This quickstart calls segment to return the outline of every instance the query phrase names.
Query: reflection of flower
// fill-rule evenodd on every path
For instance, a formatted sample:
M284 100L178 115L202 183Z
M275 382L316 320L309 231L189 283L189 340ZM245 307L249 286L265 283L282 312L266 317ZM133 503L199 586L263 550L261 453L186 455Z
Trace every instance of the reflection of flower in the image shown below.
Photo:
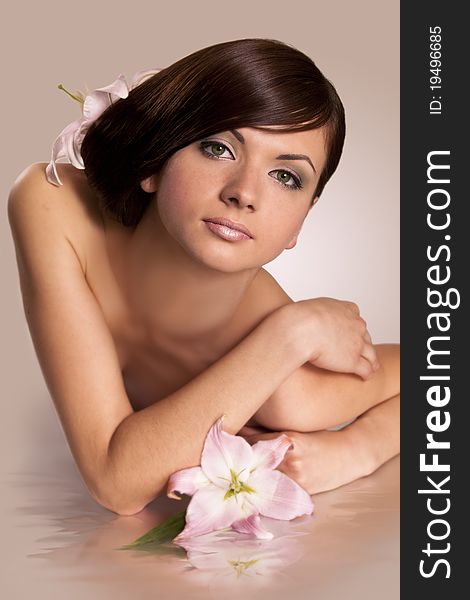
M269 542L252 538L241 539L234 531L221 531L181 540L176 542L186 550L188 560L194 568L199 571L198 578L201 583L221 584L225 587L229 583L256 585L269 585L276 574L283 568L297 561L302 555L301 547L292 536L281 536Z
M283 473L274 469L280 464L292 443L284 433L273 439L260 441L252 446L242 437L230 434L221 429L222 417L211 428L207 435L201 457L201 466L187 468L174 473L169 479L167 496L180 500L175 491L193 496L186 511L185 528L175 539L176 543L185 538L204 534L229 527L241 533L250 533L258 538L271 539L274 535L261 527L259 515L282 520L288 520L313 512L313 504L307 492Z
M84 166L80 151L83 139L90 124L100 116L104 110L119 98L126 98L131 90L159 71L160 69L139 71L135 74L129 88L122 74L112 84L95 90L86 96L80 92L75 95L67 91L62 85L57 86L82 105L83 116L65 127L56 139L53 145L51 160L46 169L46 176L49 182L56 186L63 185L57 173L55 162L61 159L68 159L74 167L84 170Z

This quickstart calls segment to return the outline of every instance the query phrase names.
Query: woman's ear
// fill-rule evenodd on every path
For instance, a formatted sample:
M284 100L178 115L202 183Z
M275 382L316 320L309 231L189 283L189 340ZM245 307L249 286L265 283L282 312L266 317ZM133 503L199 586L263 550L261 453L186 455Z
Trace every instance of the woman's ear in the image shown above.
M156 191L157 187L156 177L154 176L150 176L140 182L141 187L145 192L152 193Z
M289 243L285 248L286 249L291 249L295 247L297 243L299 234L302 226L301 226L295 235L294 235ZM316 203L320 197L316 196L312 201L310 206L309 207L307 214ZM305 219L307 215L303 218Z

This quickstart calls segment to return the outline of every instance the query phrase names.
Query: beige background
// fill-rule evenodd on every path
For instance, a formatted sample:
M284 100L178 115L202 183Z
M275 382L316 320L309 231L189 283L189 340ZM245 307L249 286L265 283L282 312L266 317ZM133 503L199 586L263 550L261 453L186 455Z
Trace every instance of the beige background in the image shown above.
M129 80L139 70L166 66L192 51L217 42L246 37L267 37L289 42L310 56L336 87L345 104L347 119L347 137L341 165L306 221L298 246L267 266L294 300L322 295L357 301L375 342L399 342L399 1L382 3L370 0L316 2L312 0L215 2L206 0L195 2L145 2L137 0L124 4L86 0L74 3L46 0L38 3L8 4L0 38L2 62L2 131L3 151L1 189L4 205L0 236L2 269L1 353L3 401L0 436L2 553L3 581L12 597L25 597L24 579L32 573L33 557L52 530L79 531L76 522L67 529L68 522L78 517L73 503L79 498L81 526L92 515L110 518L83 499L85 492L76 473L46 389L24 319L13 248L6 217L7 193L16 176L30 163L49 160L52 142L64 126L79 116L79 106L55 87L61 82L70 90L101 87L110 83L121 73ZM57 581L46 583L31 583L33 594L41 598L62 588ZM74 596L69 587L68 597L94 597L88 588L86 596Z

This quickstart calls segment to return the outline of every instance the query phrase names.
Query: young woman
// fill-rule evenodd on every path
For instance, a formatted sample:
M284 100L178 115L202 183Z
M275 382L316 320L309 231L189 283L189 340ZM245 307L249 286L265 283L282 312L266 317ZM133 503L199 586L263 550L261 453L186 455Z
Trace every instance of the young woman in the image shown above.
M16 179L9 197L9 217L16 248L25 313L39 361L77 465L91 494L100 504L120 514L136 514L164 489L169 476L177 470L199 464L203 441L212 424L225 413L224 429L252 441L286 432L295 445L279 468L313 494L367 475L398 452L399 362L397 345L374 346L356 304L324 297L293 302L263 266L295 245L303 223L338 164L344 142L344 110L335 90L306 55L279 41L247 38L220 44L195 52L146 79L90 122L80 148L84 171L63 163L55 167L63 185L54 187L47 179L45 162L31 165ZM349 420L353 422L339 431L328 430Z

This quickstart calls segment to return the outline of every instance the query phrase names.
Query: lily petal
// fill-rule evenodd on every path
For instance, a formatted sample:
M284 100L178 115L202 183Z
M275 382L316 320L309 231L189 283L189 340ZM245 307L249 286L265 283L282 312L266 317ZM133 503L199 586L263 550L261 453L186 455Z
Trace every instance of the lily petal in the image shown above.
M271 439L258 441L252 446L253 456L253 461L252 468L256 468L275 469L283 460L288 449L293 446L292 441L284 433L279 436Z
M280 471L258 470L253 473L248 482L248 484L256 490L256 493L250 495L250 503L254 506L261 515L282 520L289 520L305 514L312 514L314 509L313 503L309 494L299 485Z
M197 535L203 535L210 532L228 527L235 521L239 520L245 516L242 512L241 508L242 504L237 500L236 495L224 500L225 490L213 485L210 485L198 490L191 499L186 512L186 527L175 539L176 543L181 538Z
M254 535L257 539L271 539L274 537L272 533L262 527L261 524L260 518L258 514L253 514L247 518L232 523L232 528L236 531L241 533L245 533Z
M76 150L74 144L74 138L79 131L80 131L83 124L83 117L71 123L65 127L56 139L53 145L51 160L46 169L46 176L49 182L58 186L63 184L59 177L56 167L55 162L64 158L68 159L78 168L83 168L83 164L81 161L81 155L79 159L76 154Z
M176 493L193 496L199 488L210 483L200 466L196 466L180 470L172 474L169 480L167 488L167 496L177 500L181 500L181 497Z
M129 87L130 91L160 71L162 69L152 69L150 70L143 70L138 72L134 75Z
M47 165L45 170L46 174L46 177L49 183L50 183L57 186L61 186L62 182L58 174L55 163L51 160L49 164Z
M72 165L78 169L84 169L84 165L83 160L81 154L81 146L87 130L90 124L91 123L83 119L80 127L75 132L73 136L67 139L67 147L68 157Z
M244 439L239 436L232 435L222 430L221 425L225 415L216 421L209 431L206 437L201 457L201 466L206 476L212 481L214 485L227 489L227 483L230 479L230 468L237 474L240 481L245 482L249 477L249 472L251 468L253 459L253 453L251 445Z
M116 98L127 98L129 91L124 75L120 75L112 84L95 90L85 98L83 106L83 114L86 120L94 120L104 112L104 110L110 106Z
M128 87L124 75L120 74L116 80L110 85L95 89L94 92L103 92L115 95L121 98L126 98L128 95Z

